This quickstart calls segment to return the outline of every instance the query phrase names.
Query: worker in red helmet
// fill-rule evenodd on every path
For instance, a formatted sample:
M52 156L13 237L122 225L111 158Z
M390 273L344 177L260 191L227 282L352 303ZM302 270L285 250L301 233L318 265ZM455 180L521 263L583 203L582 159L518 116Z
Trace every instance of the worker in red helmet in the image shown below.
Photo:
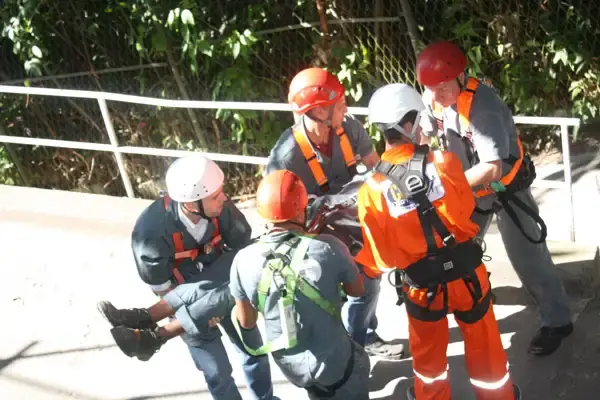
M306 187L309 196L319 196L338 193L356 174L358 159L370 170L380 159L374 149L372 141L360 121L348 114L345 99L345 89L335 75L321 68L309 68L301 71L292 79L289 88L288 100L296 120L295 125L284 131L269 155L266 173L278 170L289 170L299 177ZM402 359L404 351L404 345L383 340L376 332L378 324L376 310L380 289L380 278L373 279L365 275L365 294L359 298L349 297L342 310L343 322L352 338L367 350L368 354L392 360ZM359 268L363 274L363 268L359 264Z
M499 230L509 258L524 287L539 307L542 326L531 341L529 352L536 355L547 355L553 353L573 330L572 315L564 288L554 265L545 240L545 225L529 188L536 175L533 163L528 155L524 153L510 109L501 99L494 89L466 73L467 59L461 49L451 42L436 42L426 47L417 57L416 69L418 82L425 87L423 99L427 107L426 118L422 118L423 134L427 137L438 136L442 148L453 152L459 156L469 183L477 199L477 206L472 218L480 227L479 237L484 237L495 212Z
M308 198L306 188L301 179L292 172L285 170L278 170L269 174L262 180L257 191L257 211L268 224L268 231L260 239L237 254L231 268L230 289L236 304L231 316L248 353L257 356L271 353L274 360L288 380L298 387L305 388L311 399L367 400L369 396L368 384L370 369L370 360L364 349L351 339L340 322L341 297L340 286L347 295L360 296L364 290L362 278L348 249L340 240L330 234L308 235L304 228ZM245 339L249 329L251 334L257 329L258 314L263 316L265 327L262 344Z

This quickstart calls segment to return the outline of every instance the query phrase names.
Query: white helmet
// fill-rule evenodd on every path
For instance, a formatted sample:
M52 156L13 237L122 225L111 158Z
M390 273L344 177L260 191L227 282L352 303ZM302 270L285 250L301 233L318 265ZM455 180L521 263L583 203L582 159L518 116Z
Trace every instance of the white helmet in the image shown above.
M406 84L398 83L383 86L374 92L369 102L369 122L380 125L383 130L394 129L409 138L412 142L416 141L415 133L420 121L421 113L425 108L421 95L412 87ZM410 133L406 132L399 123L410 111L417 111L417 116Z
M224 173L215 162L201 155L190 155L175 160L169 167L166 174L166 184L169 197L178 202L193 202L198 201L214 193L223 185L224 179Z

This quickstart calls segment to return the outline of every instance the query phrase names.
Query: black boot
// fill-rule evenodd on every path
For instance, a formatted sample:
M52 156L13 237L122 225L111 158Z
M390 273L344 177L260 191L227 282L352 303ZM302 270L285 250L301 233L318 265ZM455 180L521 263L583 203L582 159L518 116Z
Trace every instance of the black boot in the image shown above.
M514 400L521 400L521 392L519 387L515 384L513 384L514 396Z
M111 329L111 333L119 349L126 355L130 357L136 357L142 361L148 361L162 346L168 339L161 337L158 332L158 328L154 329L133 329L120 326Z
M558 327L544 327L542 326L532 340L529 349L529 353L540 356L549 355L558 349L563 339L570 335L573 330L573 324L572 323Z
M97 307L99 311L108 321L113 327L123 326L128 328L139 329L154 329L158 326L151 319L147 310L135 308L131 309L118 309L109 302L103 301L98 303Z
M415 389L414 390L414 385L412 385L407 389L406 394L406 396L408 400L416 400Z

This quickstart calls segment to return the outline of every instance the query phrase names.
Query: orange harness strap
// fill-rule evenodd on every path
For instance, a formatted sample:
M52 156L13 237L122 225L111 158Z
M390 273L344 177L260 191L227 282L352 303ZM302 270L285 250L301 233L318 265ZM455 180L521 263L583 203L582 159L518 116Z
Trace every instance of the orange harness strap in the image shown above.
M470 77L465 88L460 94L457 101L457 112L459 116L459 122L461 134L467 135L470 127L470 121L469 119L474 95L480 83L476 78ZM520 137L517 136L517 142L519 150L519 156L508 173L501 178L499 182L506 186L507 186L513 181L521 166L524 154ZM490 185L486 185L486 187L473 193L476 197L480 197L488 195L494 192ZM434 117L439 120L442 120L443 116L441 113L442 109L440 105L433 100L432 108L433 106Z
M305 133L298 129L292 128L292 132L297 143L314 177L322 192L326 193L329 189L328 181L313 149ZM340 141L340 146L346 166L351 169L356 167L356 159L347 135L344 129L340 127L335 132Z
M174 232L172 236L175 251L174 258L173 276L174 276L178 284L184 283L185 281L179 270L179 266L182 260L189 257L192 261L196 259L200 253L199 249L195 248L190 250L185 250L183 239L183 232ZM215 248L220 250L220 243L222 239L222 235L220 233L218 218L213 218L212 221L215 227L215 230L212 235L210 242L204 245L203 254L210 254ZM163 202L166 211L167 210L171 200L169 196L165 194Z

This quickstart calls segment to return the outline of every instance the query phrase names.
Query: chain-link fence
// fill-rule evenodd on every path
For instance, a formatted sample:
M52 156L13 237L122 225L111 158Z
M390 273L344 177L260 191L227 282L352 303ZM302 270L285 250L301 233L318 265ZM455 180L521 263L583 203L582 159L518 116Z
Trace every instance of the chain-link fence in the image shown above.
M375 0L367 3L351 0L234 0L223 2L166 1L157 16L162 23L151 25L152 17L132 18L115 0L87 4L72 3L70 8L62 8L55 2L43 3L29 22L46 41L6 31L14 22L5 22L5 35L1 42L0 80L4 83L70 89L96 90L176 99L286 102L287 85L296 72L310 65L326 66L338 72L351 92L348 104L365 106L373 90L384 83L405 82L417 86L414 69L416 54L423 45L438 39L454 40L467 51L472 72L490 77L506 101L512 104L519 115L594 116L600 95L597 61L600 55L599 32L600 4L592 0L501 1L493 4L474 0ZM287 113L246 112L164 109L125 103L108 105L121 144L190 149L205 148L217 152L265 156L281 131L293 121ZM72 140L107 142L100 112L94 101L11 95L0 99L5 134ZM120 194L119 184L111 191L118 169L101 154L11 146L8 152L32 185L96 191ZM182 29L166 30L169 8L188 7L195 17L195 40L215 47L229 41L233 31L251 31L256 41L240 51L240 43L230 45L236 58L202 48L195 57L197 73L193 73L189 47ZM145 188L164 172L165 163L144 157L126 157L138 194L152 196ZM253 180L257 169L229 166L241 181ZM42 55L40 63L30 63L31 56ZM253 192L252 184L244 192Z

